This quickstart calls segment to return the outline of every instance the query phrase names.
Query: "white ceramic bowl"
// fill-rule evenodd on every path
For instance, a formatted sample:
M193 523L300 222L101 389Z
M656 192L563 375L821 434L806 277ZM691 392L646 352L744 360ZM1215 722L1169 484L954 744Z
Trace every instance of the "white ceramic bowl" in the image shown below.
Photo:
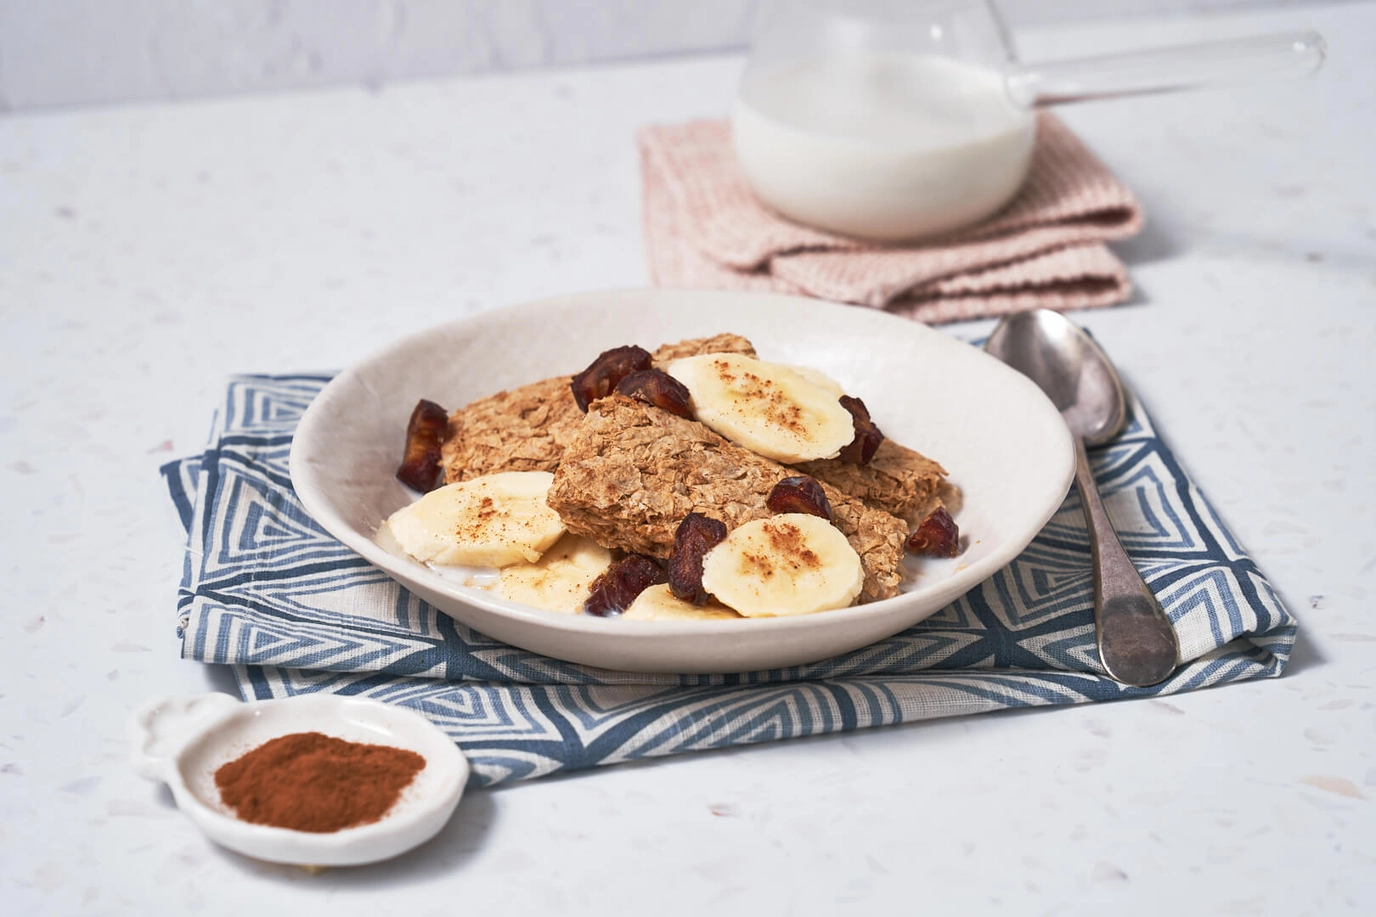
M390 859L432 838L452 816L470 773L466 759L450 737L415 711L373 700L325 693L249 703L219 693L154 699L135 712L128 724L134 769L143 777L168 783L178 806L208 837L225 847L260 860L306 866L346 866ZM349 741L394 746L422 754L427 763L391 810L377 822L328 833L303 832L241 821L222 803L213 776L218 768L273 738L312 730Z
M1007 564L1027 545L1063 501L1074 472L1070 436L1056 408L1030 380L972 346L913 322L872 310L780 295L659 290L633 290L571 295L492 312L412 335L332 379L306 411L295 436L290 461L292 482L305 507L326 530L437 608L492 638L561 659L625 671L696 673L752 671L816 661L870 644L921 621ZM550 612L514 604L480 588L469 588L379 546L373 541L380 522L416 496L394 479L408 418L418 398L431 399L451 410L487 394L582 369L602 350L631 342L652 349L662 343L730 331L750 337L763 359L820 368L865 402L884 434L941 462L964 497L956 519L968 544L955 560L908 559L911 578L899 598L802 617L680 622L630 621Z

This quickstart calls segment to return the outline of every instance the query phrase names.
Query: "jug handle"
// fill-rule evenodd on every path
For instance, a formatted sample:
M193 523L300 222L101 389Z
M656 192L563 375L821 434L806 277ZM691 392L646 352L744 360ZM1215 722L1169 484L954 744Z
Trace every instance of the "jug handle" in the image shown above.
M1315 31L1309 30L1172 46L1124 53L1031 64L1014 64L1004 72L1008 96L1021 107L1039 108L1082 101L1177 91L1246 82L1267 77L1300 77L1318 72L1328 52L1324 39Z

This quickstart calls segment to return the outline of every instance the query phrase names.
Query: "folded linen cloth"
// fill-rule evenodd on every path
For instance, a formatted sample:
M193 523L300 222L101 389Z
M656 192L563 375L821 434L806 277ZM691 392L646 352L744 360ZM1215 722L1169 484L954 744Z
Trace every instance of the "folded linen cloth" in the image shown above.
M643 128L638 137L642 165L644 233L652 278L657 285L688 288L777 291L883 308L932 324L1045 307L1060 310L1112 305L1126 300L1132 291L1125 269L1103 242L1132 236L1144 222L1137 200L1055 116L1043 112L1038 119L1038 138L1028 179L1017 197L1002 211L980 225L945 238L915 245L887 246L869 243L792 223L762 205L748 187L732 152L728 122L707 120Z
M296 422L329 375L237 376L231 381L204 454L170 463L161 469L189 539L178 606L184 657L232 665L246 700L319 692L364 695L414 708L445 729L470 757L476 786L638 758L1015 707L1078 703L1163 694L1281 673L1294 641L1296 622L1155 433L1139 405L1128 431L1091 459L1126 548L1172 618L1185 664L1166 683L1147 689L1125 688L1104 675L1095 651L1088 541L1075 494L1014 563L926 621L892 638L830 660L781 670L722 676L666 676L611 672L559 661L496 642L434 610L324 532L299 505L286 463Z

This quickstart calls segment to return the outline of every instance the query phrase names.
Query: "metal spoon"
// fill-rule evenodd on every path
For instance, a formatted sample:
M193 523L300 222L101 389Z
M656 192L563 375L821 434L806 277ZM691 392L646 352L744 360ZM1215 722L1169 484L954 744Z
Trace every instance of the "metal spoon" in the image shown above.
M1031 378L1053 400L1073 434L1076 450L1076 481L1089 533L1094 572L1096 640L1103 665L1113 679L1132 686L1151 686L1165 680L1178 665L1178 642L1170 622L1120 544L1099 495L1088 464L1086 446L1102 445L1117 435L1127 419L1124 386L1106 355L1081 328L1054 311L1036 310L1006 317L995 329L984 346L987 352Z

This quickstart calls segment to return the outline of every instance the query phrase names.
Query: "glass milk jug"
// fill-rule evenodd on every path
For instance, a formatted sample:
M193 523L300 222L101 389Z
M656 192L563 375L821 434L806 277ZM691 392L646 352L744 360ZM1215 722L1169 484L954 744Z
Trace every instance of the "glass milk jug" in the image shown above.
M1325 54L1322 40L1312 32L1246 39L1029 66L1017 63L1003 22L987 0L797 0L775 4L765 13L732 113L733 145L747 180L761 201L791 220L846 235L887 242L929 238L975 224L996 212L1016 194L1027 174L1035 140L1035 109L1052 104L1199 86L1268 73L1307 73L1317 69Z

